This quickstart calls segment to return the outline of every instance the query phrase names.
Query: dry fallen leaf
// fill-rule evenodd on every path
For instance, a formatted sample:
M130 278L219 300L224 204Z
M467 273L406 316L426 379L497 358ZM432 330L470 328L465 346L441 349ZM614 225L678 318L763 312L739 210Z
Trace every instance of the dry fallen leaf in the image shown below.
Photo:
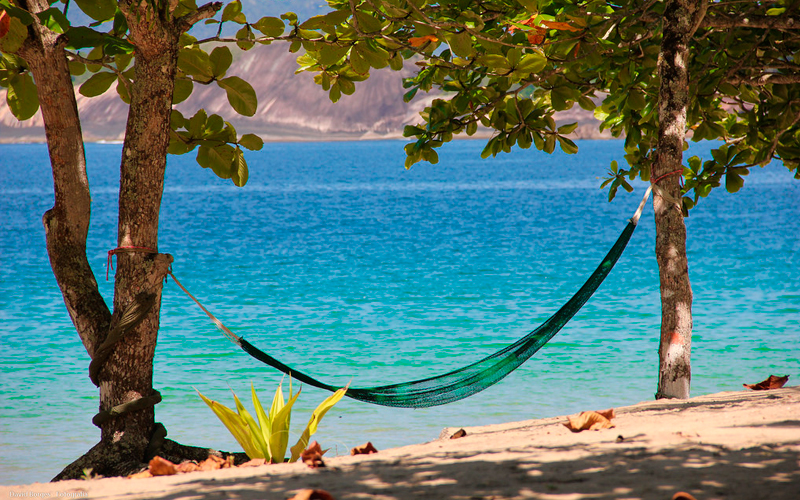
M147 478L153 477L148 468L144 470L127 476L128 479L132 479Z
M336 500L331 494L324 490L318 489L304 489L299 491L296 495L287 500Z
M198 464L199 470L204 471L215 470L227 468L231 468L233 465L233 458L234 457L230 456L226 459L221 458L214 455L210 455L207 459L203 461Z
M371 442L368 442L363 445L355 447L351 449L351 456L357 455L378 453L378 451Z
M192 472L200 470L200 466L196 462L190 461L184 461L176 466L177 472L181 473L185 473Z
M159 456L155 456L149 463L149 472L154 476L160 476L173 475L178 473L177 469L175 464L170 461L163 458Z
M568 416L568 422L563 424L573 432L579 432L585 430L597 430L615 427L610 420L614 418L614 409L600 411L585 411L576 416Z
M255 467L259 466L264 465L267 463L266 459L262 458L256 458L242 464L237 467Z
M316 468L325 467L324 461L322 459L322 455L328 450L322 450L320 445L317 441L313 441L300 455L301 460L311 468Z
M466 431L462 428L457 431L452 435L451 434L450 439L458 439L467 436L467 435Z
M744 387L754 390L769 390L782 388L786 383L790 377L788 375L781 377L770 375L767 379L763 381L756 384L743 384Z

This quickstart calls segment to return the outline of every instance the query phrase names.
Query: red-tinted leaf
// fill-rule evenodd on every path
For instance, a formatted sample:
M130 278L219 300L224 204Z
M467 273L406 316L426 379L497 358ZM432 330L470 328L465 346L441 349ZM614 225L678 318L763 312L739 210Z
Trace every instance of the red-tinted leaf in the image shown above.
M371 442L368 442L363 445L355 447L351 449L351 456L357 455L378 453L378 451Z
M783 387L789 379L788 375L781 377L770 375L767 379L763 381L756 384L743 384L744 387L754 390L765 390L778 389Z

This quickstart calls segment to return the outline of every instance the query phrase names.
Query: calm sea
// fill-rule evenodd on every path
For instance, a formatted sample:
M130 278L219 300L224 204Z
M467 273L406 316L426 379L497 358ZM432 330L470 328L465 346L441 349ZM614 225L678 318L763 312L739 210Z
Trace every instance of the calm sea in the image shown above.
M401 141L269 144L249 157L251 180L243 190L195 165L192 155L170 158L161 217L160 250L174 255L174 274L233 331L285 362L329 382L358 386L399 382L440 374L476 360L525 335L564 303L594 269L623 228L643 194L643 183L609 203L598 179L613 159L622 160L622 142L582 141L577 156L520 151L482 162L480 141L458 141L444 148L440 165L421 164L405 171ZM651 399L656 389L659 301L652 209L649 205L625 254L595 296L546 348L499 384L465 401L426 410L387 409L345 399L326 416L315 438L339 455L369 440L379 449L435 439L443 427L489 424L625 405ZM100 433L89 421L97 409L97 390L86 375L89 359L69 320L45 253L41 216L52 204L52 184L44 145L0 145L0 484L46 481L95 443ZM800 377L800 185L783 166L755 170L739 194L713 193L688 218L690 272L694 292L693 395L735 390L773 374ZM251 381L268 401L282 377L230 344L171 281L165 288L154 383L164 396L156 415L177 442L237 451L237 445L194 390L232 406L231 387L247 401ZM91 144L87 152L94 204L87 252L105 298L111 302L112 282L105 281L106 252L115 246L119 145ZM297 434L326 392L305 387L292 421ZM707 154L709 145L699 144L691 152Z

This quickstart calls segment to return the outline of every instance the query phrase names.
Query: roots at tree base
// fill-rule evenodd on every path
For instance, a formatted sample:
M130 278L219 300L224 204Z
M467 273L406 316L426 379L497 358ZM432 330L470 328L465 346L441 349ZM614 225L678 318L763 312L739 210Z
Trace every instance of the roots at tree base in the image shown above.
M82 456L70 464L51 480L58 481L83 478L85 474L84 470L91 469L93 475L99 475L104 477L127 476L147 468L148 465L139 454L131 452L131 447L126 445L124 441L113 443L101 441ZM202 461L213 455L222 458L233 455L235 466L250 460L246 454L240 452L234 453L222 452L206 448L182 445L166 438L157 455L177 464L186 461Z

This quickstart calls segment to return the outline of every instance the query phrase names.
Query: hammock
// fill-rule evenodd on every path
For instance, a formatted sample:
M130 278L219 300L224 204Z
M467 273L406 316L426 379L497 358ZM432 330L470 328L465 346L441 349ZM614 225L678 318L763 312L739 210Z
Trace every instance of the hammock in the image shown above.
M473 395L497 383L529 359L562 329L564 325L577 313L599 287L620 257L632 235L650 192L649 187L636 212L608 253L586 282L570 300L536 329L512 344L472 364L438 376L403 383L371 387L349 388L345 395L356 400L379 405L394 407L421 408L447 404ZM228 338L252 357L306 384L333 392L340 388L320 381L283 363L249 343L243 338L235 335L197 301L180 283L173 275L175 282L209 317Z

